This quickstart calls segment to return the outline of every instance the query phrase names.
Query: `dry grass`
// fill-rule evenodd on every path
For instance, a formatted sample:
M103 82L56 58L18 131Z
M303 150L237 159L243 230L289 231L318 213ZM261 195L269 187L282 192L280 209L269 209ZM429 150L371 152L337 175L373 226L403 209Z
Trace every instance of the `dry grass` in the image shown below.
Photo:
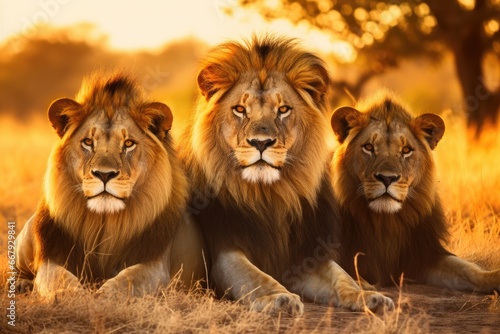
M298 320L282 315L267 315L251 312L238 304L217 300L207 291L201 290L188 293L179 292L174 289L165 289L160 297L146 297L141 299L119 300L115 298L95 298L93 294L75 295L70 294L51 303L43 303L34 296L18 295L16 306L16 332L76 332L80 333L149 332L167 333L228 332L309 332L320 333L333 331L377 333L410 332L428 332L432 320L428 313L435 306L430 302L424 310L413 305L406 290L388 292L399 304L397 312L381 315L346 312L310 304L306 305L306 315ZM462 122L447 120L447 132L435 151L439 174L439 186L449 219L451 235L448 248L460 256L490 268L500 268L500 197L497 192L500 187L500 128L490 130L479 142L472 142ZM50 149L57 138L46 120L37 120L21 125L9 119L0 119L0 174L2 178L0 185L0 234L0 256L5 259L7 221L15 221L19 232L24 223L35 210L42 185L42 179ZM500 315L500 298L496 295L478 297L481 304L486 302L485 312L492 312L494 318ZM7 293L0 289L0 302L3 308L8 302ZM3 319L0 323L0 332L12 330ZM0 269L2 281L6 281L5 266ZM452 299L444 292L436 300ZM465 306L468 297L452 295L453 300L462 297Z

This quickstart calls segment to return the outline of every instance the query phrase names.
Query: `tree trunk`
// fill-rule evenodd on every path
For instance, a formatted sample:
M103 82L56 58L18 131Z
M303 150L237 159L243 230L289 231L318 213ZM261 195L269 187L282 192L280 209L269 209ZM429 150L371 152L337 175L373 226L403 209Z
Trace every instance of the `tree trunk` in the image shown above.
M464 108L467 114L467 123L476 130L476 134L479 135L484 126L489 123L495 123L498 118L500 103L500 94L497 92L491 92L485 84L485 80L482 69L482 63L484 55L484 50L481 39L481 27L471 27L468 34L460 41L455 42L453 48L455 59L455 65L457 74L463 93L463 102Z
M482 65L483 59L488 46L484 39L483 25L485 20L491 15L491 10L487 6L487 0L476 0L474 9L470 11L464 10L457 1L427 0L428 4L439 23L439 32L444 42L454 54L456 73L462 89L463 97L463 106L467 116L468 125L476 130L477 137L487 123L496 123L500 110L500 88L495 92L490 91L486 85Z

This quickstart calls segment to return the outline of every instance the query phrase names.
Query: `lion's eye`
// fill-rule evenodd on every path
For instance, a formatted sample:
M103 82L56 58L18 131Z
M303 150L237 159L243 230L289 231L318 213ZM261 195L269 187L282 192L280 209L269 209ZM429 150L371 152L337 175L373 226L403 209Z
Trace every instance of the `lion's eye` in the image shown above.
M366 153L371 155L374 151L374 146L372 144L368 143L362 146L363 151Z
M127 140L124 142L124 146L127 148L129 148L135 145L135 142L131 140Z
M288 116L291 112L292 108L291 107L286 105L283 105L278 108L278 114L280 117L281 118Z
M81 141L83 147L87 149L92 149L94 143L92 139L90 138L86 138L82 140L82 143Z
M411 156L414 150L413 148L409 146L406 146L402 148L402 153L405 158Z
M243 116L246 112L246 108L244 106L240 105L236 105L232 107L232 110L235 115L241 118L243 117Z
M135 148L136 144L136 142L132 140L128 139L126 140L125 140L123 145L126 151L127 149L128 151L134 148Z

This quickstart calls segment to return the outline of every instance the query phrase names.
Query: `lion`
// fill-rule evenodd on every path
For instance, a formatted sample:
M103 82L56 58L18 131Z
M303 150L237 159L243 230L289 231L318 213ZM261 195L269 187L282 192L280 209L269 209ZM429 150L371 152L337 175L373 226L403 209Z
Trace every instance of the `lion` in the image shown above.
M68 98L57 99L48 108L48 118L61 139L51 153L45 177L44 191L36 212L25 225L16 240L17 266L20 276L20 289L31 288L42 297L55 296L58 292L82 290L86 286L98 288L97 293L125 293L132 296L140 296L154 292L168 284L172 276L182 268L182 280L187 284L203 278L205 271L202 256L203 238L196 225L187 221L185 212L188 195L188 185L185 173L179 161L169 132L173 119L171 111L164 103L147 101L141 88L129 74L120 71L113 74L97 73L85 79L75 100Z
M361 102L354 107L341 107L332 114L331 124L340 144L333 156L332 172L335 195L340 207L342 226L342 266L353 275L356 270L353 259L359 253L363 254L357 258L357 268L360 276L369 283L385 286L397 283L403 273L404 280L454 289L488 292L500 289L500 270L487 271L450 253L443 246L447 236L446 220L438 192L432 151L441 139L445 130L445 124L441 117L435 114L427 113L414 117L407 106L392 92L382 91L371 98Z
M203 61L197 79L200 92L195 114L181 142L180 156L185 165L193 187L192 201L189 210L203 228L211 261L210 280L218 295L242 302L257 311L286 312L296 315L302 314L304 306L300 296L308 300L359 310L364 308L393 307L392 300L376 292L363 292L357 284L336 262L338 258L337 228L339 219L328 171L329 151L325 140L328 132L326 118L330 77L323 61L315 55L301 49L295 40L271 36L255 37L244 43L228 42L215 47Z

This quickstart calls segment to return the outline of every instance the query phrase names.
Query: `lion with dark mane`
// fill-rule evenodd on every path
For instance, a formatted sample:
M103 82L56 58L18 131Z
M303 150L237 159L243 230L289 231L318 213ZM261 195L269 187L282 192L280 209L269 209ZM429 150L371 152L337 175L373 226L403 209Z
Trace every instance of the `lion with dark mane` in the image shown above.
M327 166L328 160L326 116L330 78L323 62L316 56L300 49L294 40L265 36L243 44L228 42L213 49L204 61L198 76L198 82L201 93L194 120L183 139L181 157L187 168L193 184L192 210L205 232L212 264L210 279L218 294L247 303L254 310L286 311L295 314L303 313L303 305L299 295L309 300L360 310L364 308L363 297L368 307L393 306L392 301L379 293L371 291L364 293L356 283L337 263L337 227L339 219Z
M333 162L333 183L336 196L341 208L342 234L342 266L351 274L355 273L354 258L359 252L357 267L360 275L370 283L384 285L397 284L402 273L406 280L457 289L466 289L487 292L500 288L500 270L487 271L449 253L442 245L447 235L446 220L437 190L434 161L431 152L442 138L446 127L443 121L437 114L423 114L414 118L406 106L391 93L383 92L370 99L359 103L356 108L344 107L337 109L332 116L331 124L341 146L335 151Z
M62 98L53 102L48 109L49 120L61 139L52 152L45 177L44 193L36 212L23 228L16 241L17 262L21 288L32 287L40 295L50 297L62 290L80 290L85 285L97 286L100 293L124 293L137 296L152 292L168 283L171 277L183 267L183 279L188 284L194 279L203 277L204 269L201 251L202 244L201 233L184 218L189 187L169 133L173 117L169 108L163 103L147 101L141 89L129 75L119 72L112 75L98 73L86 79L76 99Z

